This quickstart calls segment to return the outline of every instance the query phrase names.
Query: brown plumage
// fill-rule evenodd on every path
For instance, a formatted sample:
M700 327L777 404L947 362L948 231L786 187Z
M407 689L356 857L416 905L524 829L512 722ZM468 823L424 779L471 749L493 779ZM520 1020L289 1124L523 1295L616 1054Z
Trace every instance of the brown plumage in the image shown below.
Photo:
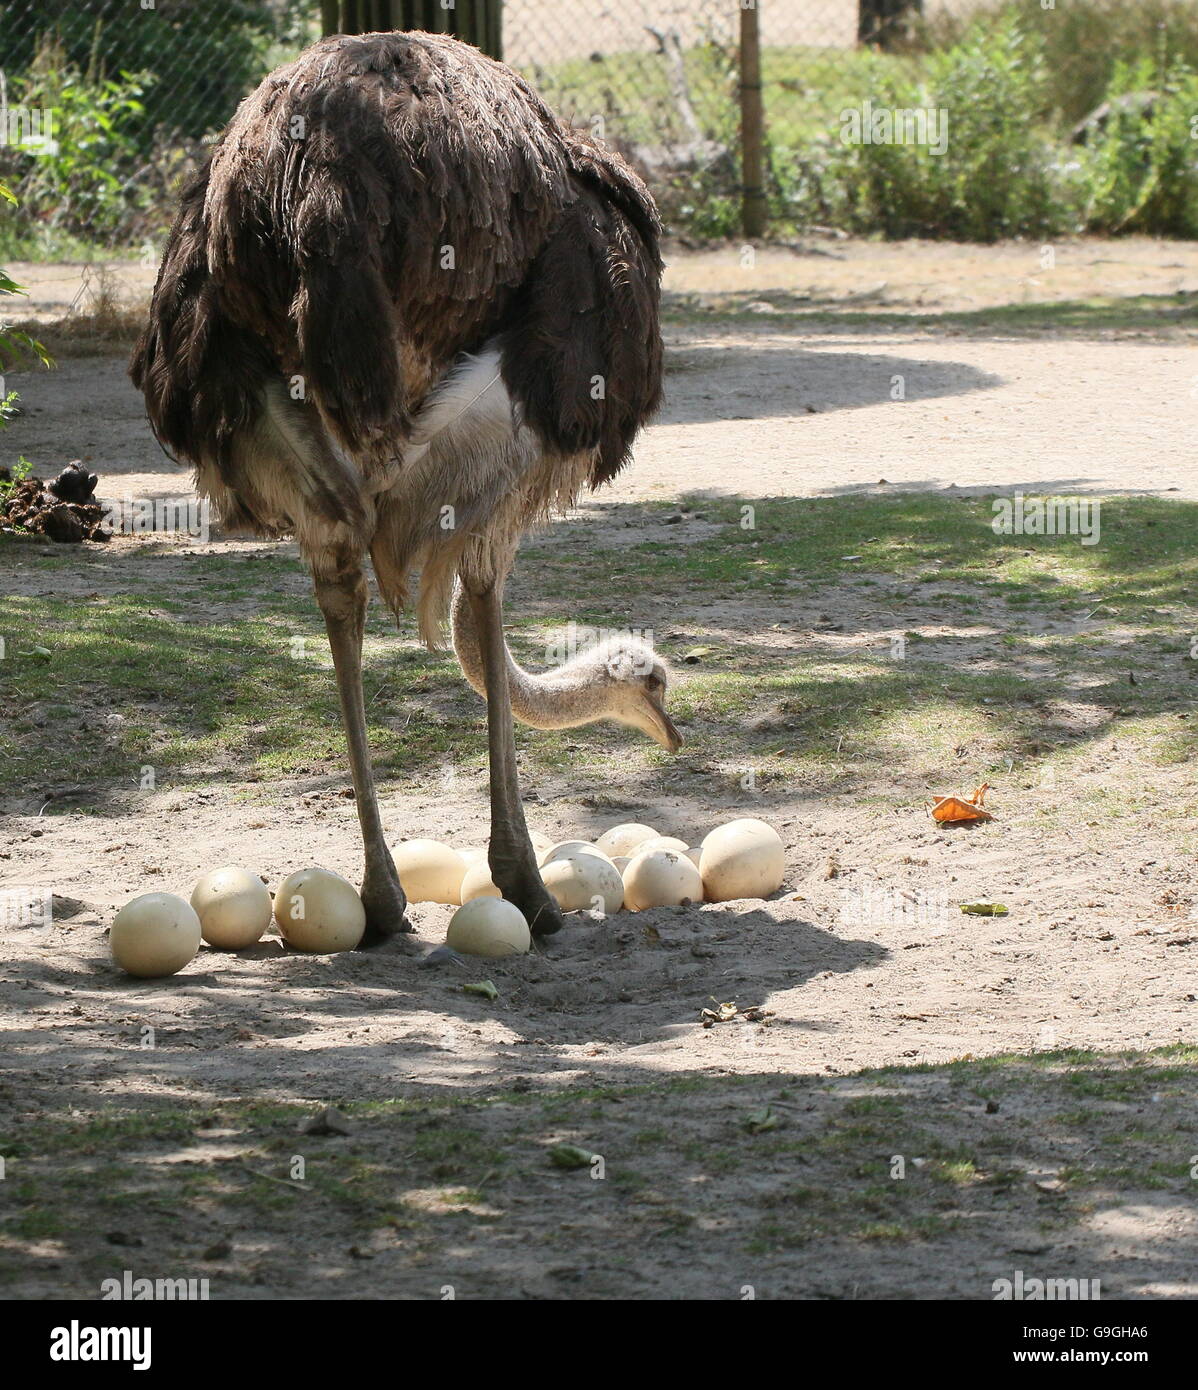
M549 508L613 477L661 396L658 219L649 191L616 155L559 122L516 73L456 40L426 33L328 38L270 76L245 100L184 194L131 371L160 442L195 465L198 489L213 500L227 526L269 536L294 534L313 572L336 663L366 850L363 895L373 936L398 927L404 903L378 819L361 707L360 656L368 552L383 596L397 611L406 604L409 574L421 571L419 617L426 639L438 640L456 581L463 587L455 643L489 700L493 874L541 932L561 923L537 876L520 808L508 704L509 678L536 681L511 663L502 640L501 590L521 532ZM666 672L649 649L617 653L613 669L636 669L608 716L644 728L672 748L679 740L662 707Z

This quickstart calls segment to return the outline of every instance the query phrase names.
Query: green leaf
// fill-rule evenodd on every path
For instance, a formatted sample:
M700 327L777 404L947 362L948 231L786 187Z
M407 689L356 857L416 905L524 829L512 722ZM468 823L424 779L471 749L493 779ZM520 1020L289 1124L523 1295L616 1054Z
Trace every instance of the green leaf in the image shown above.
M492 1001L498 999L499 991L490 979L477 982L467 983L462 986L464 992L481 995Z
M554 1146L549 1152L550 1161L556 1167L570 1170L590 1167L596 1156L589 1151L578 1146L566 1144Z
M751 1134L763 1133L778 1128L781 1123L781 1118L768 1106L750 1112L743 1122L743 1127Z
M964 913L972 915L991 916L1008 916L1009 910L1004 904L979 902L979 903L960 904L960 910Z

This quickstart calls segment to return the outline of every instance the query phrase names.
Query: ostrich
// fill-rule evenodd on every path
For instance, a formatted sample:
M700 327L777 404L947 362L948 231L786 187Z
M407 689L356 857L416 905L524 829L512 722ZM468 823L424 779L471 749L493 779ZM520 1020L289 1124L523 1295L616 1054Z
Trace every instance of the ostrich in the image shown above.
M612 719L641 730L673 752L681 740L664 706L669 670L648 644L616 638L539 677L516 665L503 638L503 589L522 531L552 509L613 478L661 395L659 220L649 191L617 155L560 122L515 72L455 39L420 32L327 38L272 74L244 102L181 197L144 328L129 365L157 439L195 467L196 484L229 528L271 537L293 534L310 569L332 651L365 854L362 888L369 944L408 927L404 892L384 837L368 749L361 675L368 555L383 599L398 616L407 605L410 575L421 572L415 609L424 641L436 646L450 614L453 645L468 680L486 698L491 812L489 862L494 882L541 936L559 929L562 916L542 884L522 811L511 717L545 729Z

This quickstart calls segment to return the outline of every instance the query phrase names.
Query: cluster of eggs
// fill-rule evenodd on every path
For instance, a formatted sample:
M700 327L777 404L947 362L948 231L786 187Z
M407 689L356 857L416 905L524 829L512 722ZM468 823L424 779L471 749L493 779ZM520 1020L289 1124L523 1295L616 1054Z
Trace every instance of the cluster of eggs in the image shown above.
M287 877L272 897L263 879L244 868L227 867L208 872L196 883L189 902L175 894L156 892L134 898L116 913L110 932L110 950L115 963L128 973L142 978L172 975L191 962L203 941L219 949L237 951L257 944L274 917L287 944L305 952L330 952L354 949L361 940L365 927L365 911L355 887L339 875L321 868L306 868Z
M240 950L255 945L274 918L287 945L302 951L326 953L354 949L365 930L365 910L356 889L340 875L321 868L304 868L286 878L272 897L263 879L244 868L227 867L207 873L196 883L189 902L170 893L148 893L133 899L116 914L109 937L113 960L130 974L145 977L172 975L192 961L202 940L219 949ZM554 843L535 833L531 836L544 885L564 913L590 909L610 916L623 908L638 911L661 906L764 897L781 887L784 871L784 848L776 830L758 819L738 819L712 830L697 849L636 822L614 826L593 842L570 840ZM401 843L393 857L409 901L442 903L456 907L447 932L446 945L467 954L495 957L528 952L532 937L521 910L504 899L491 877L485 849L460 852L441 842L423 839Z
M780 888L784 874L784 847L776 831L763 821L744 817L716 828L695 849L644 824L628 823L612 827L592 842L573 840L551 844L542 836L532 835L543 882L563 913L589 909L608 915L625 908L637 911L663 906L764 897ZM471 955L505 955L529 950L530 936L522 915L511 912L491 878L484 851L470 851L464 856L437 841L413 841L402 847L397 862L403 883L419 882L423 871L436 864L436 872L422 882L432 901L461 905L450 922L447 945ZM408 895L419 902L415 886Z

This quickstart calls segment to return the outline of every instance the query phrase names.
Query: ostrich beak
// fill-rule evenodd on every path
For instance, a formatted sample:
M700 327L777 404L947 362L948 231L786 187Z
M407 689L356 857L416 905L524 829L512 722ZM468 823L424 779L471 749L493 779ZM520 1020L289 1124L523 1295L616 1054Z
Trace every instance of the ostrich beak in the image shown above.
M659 699L646 695L648 721L649 727L645 730L654 740L671 753L676 753L683 743L682 737Z

